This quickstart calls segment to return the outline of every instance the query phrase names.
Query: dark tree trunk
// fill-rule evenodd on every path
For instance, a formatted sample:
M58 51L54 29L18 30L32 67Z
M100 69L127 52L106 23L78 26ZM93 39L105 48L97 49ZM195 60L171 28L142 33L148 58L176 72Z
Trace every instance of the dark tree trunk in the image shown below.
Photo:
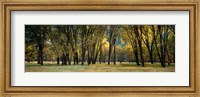
M102 43L100 47L100 52L99 61L100 65L102 62L102 54L103 56L102 47Z
M111 50L112 46L110 42L109 48L109 52L108 59L108 65L110 65L110 62L112 49Z
M171 64L171 58L170 58L168 50L166 50L167 55L168 59L168 66L172 65Z
M74 57L74 65L77 64L78 64L78 52L75 52Z
M62 56L62 62L63 60L62 65L66 65L66 58L64 52Z
M69 65L71 65L71 61L70 57L68 57L69 63Z
M139 63L138 53L135 49L134 53L137 66L141 65Z
M67 65L67 59L65 55L63 56L64 58L64 65Z
M57 64L58 66L60 62L60 58L58 57L57 57Z
M109 48L108 61L108 65L110 65L111 56L112 48L112 35L113 37L112 33L110 33L109 40ZM110 32L110 31L109 30L109 32Z
M41 54L41 65L43 65L43 49L42 47Z
M114 44L114 65L116 65L116 46Z
M78 52L76 52L76 64L80 63L79 62L78 57Z
M132 45L133 52L135 57L135 59L137 66L141 65L139 63L138 53L138 49L137 46L138 48L137 44L137 40L135 39L133 44L135 45ZM129 57L129 62L130 64L130 60L131 60ZM135 36L135 38L136 38L136 37Z
M39 45L39 49L38 58L38 64L44 65L43 64L43 46L41 45Z
M163 51L159 51L158 44L156 40L156 37L154 36L155 47L158 55L159 57L159 59L162 67L162 55L161 52ZM154 33L155 33L155 32L154 31Z
M163 61L164 67L166 67L165 62L166 64L166 60L167 48L167 37L169 36L165 36L164 38L164 42L163 55Z
M40 64L41 63L40 56L40 50L38 53L37 59L37 63Z
M164 61L163 58L163 45L162 38L162 34L160 34L160 46L161 58L161 66L164 67L165 67ZM160 31L160 33L161 33L161 32Z
M140 40L139 42L139 47L140 53L141 63L144 68L144 60L143 55L142 44Z
M165 38L165 56L167 56L168 60L168 66L170 66L171 59L170 58L167 46L168 44L168 32ZM166 27L166 31L167 33L167 29Z
M74 65L76 65L76 54L74 52L73 56L74 54L73 59L74 59L73 62L74 60Z
M147 47L149 54L151 64L153 64L153 57L152 48L151 50L149 46Z
M68 62L70 66L70 64L69 53L66 53L66 59L65 57L66 61L66 65L68 65Z
M99 63L100 65L102 61L102 48L101 46L100 50Z
M137 36L139 46L140 54L141 63L144 68L144 60L142 46L142 26L138 26L140 27L140 35L138 31L139 30L135 30L137 34L138 38ZM137 27L136 25L136 29L139 29Z
M162 57L161 52L163 51L159 51L158 44L156 40L157 40L156 37L157 37L156 32L154 26L152 26L152 30L154 34L153 38L155 45L156 50L161 64L162 64L162 60L161 55ZM160 30L160 26L158 26L158 31L157 34Z
M74 53L74 66L76 63L76 55Z
M69 53L66 53L66 65L68 61L69 65L71 65L71 59L70 61Z
M64 65L64 60L63 56L61 57L62 65Z
M89 50L88 52L88 65L90 65L91 64L91 60Z
M152 61L154 61L153 56L153 49L154 41L153 39L151 44L150 51L151 51L150 54L151 64L155 63Z
M153 52L151 50L150 55L151 64L153 64Z
M100 52L101 54L101 44L100 47L96 52L93 64L96 64L99 53Z
M161 62L161 57L158 46L157 45L156 39L154 39L155 43L156 50L158 54L160 62Z
M63 51L62 58L62 65L66 65L67 63L67 61L65 53Z
M85 51L86 50L82 49L82 57L81 64L84 65L85 59Z
M166 67L165 64L165 53L164 49L165 51L164 42L162 36L161 26L158 26L158 28L160 35L160 45L161 59L161 65L162 67Z

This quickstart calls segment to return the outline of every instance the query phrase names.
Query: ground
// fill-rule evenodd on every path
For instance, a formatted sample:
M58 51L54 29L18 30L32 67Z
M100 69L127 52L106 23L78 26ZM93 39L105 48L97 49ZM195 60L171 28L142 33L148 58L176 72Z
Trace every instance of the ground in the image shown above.
M167 66L165 68L161 67L160 63L156 63L152 64L148 63L145 63L145 67L138 66L137 67L135 63L125 63L125 62L121 64L119 63L116 65L113 64L109 65L105 63L101 64L86 65L62 65L58 65L54 62L44 62L44 65L42 66L36 63L36 62L33 62L29 63L25 63L25 72L174 72L175 70L175 65L173 64L170 65L172 66L168 66L168 64L166 64Z

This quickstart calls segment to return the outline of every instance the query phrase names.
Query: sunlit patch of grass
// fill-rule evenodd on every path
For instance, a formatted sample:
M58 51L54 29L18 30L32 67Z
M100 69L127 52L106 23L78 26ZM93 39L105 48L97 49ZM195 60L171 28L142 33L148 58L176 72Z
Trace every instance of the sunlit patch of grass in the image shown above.
M37 64L36 62L31 62L33 63L25 63L25 72L174 72L175 70L175 65L173 62L169 67L167 63L165 68L161 67L160 63L156 63L152 64L148 63L145 63L145 67L137 66L136 63L131 63L125 62L121 64L119 63L115 64L117 65L112 64L108 65L107 63L99 64L85 65L58 65L54 62L44 62L44 65Z

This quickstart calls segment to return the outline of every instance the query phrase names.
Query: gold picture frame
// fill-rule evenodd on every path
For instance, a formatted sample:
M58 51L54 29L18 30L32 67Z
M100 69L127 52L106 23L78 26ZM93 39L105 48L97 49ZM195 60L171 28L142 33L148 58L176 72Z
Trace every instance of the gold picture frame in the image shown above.
M147 1L143 0L130 1L126 0L96 0L92 1L88 0L79 1L81 0L70 1L58 0L55 2L52 0L45 0L38 2L31 0L25 1L27 0L3 0L1 3L1 12L1 20L0 49L1 53L0 62L0 78L1 82L0 87L1 92L0 93L2 96L11 97L16 96L20 97L22 96L26 97L27 96L31 97L36 96L41 97L70 96L68 97L75 96L93 96L91 97L97 96L126 97L130 96L143 97L147 97L145 96L152 97L174 96L187 97L200 97L200 78L199 76L200 72L199 67L200 69L199 62L200 58L198 57L200 48L199 41L200 41L198 32L200 31L200 25L199 27L200 17L199 7L200 3L199 0L187 0L183 1L175 0L168 0L164 1L158 0ZM10 38L11 24L10 20L12 10L22 11L27 10L51 10L55 11L62 10L97 10L95 11L102 10L117 10L124 11L128 10L151 11L189 11L190 39L190 79L189 86L167 86L169 87L161 86L156 87L152 86L148 87L144 86L140 87L136 86L132 87L122 86L124 87L102 87L104 86L96 87L98 86L92 87L74 87L70 86L66 87L50 87L52 86L45 87L43 86L39 87L29 86L25 87L15 86L11 86L11 65L10 67L11 61L10 59L11 55L11 43Z

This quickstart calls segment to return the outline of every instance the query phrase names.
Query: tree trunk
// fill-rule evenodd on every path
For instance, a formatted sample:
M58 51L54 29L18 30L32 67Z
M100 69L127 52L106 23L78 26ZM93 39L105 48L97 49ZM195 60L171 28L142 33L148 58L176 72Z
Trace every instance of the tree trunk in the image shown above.
M170 64L171 62L171 58L170 58L168 50L166 50L167 55L168 59L168 66L172 65Z
M161 57L158 46L157 47L157 43L155 39L154 42L155 40L155 45L157 53L159 57L160 63L161 61Z
M82 57L81 64L84 65L85 59L85 51L82 47Z
M136 61L137 66L141 65L139 63L138 53L135 49L134 53Z
M161 66L164 67L165 67L164 61L163 56L164 58L163 53L163 45L162 38L162 34L160 34L160 46L161 58ZM161 33L161 32L160 31L160 33Z
M76 64L80 63L79 62L78 57L78 52L76 52Z
M142 26L138 26L140 27L139 31L140 29L140 35L137 29L137 32L138 36L137 34L138 38L137 37L138 40L139 47L140 53L140 57L143 68L144 66L144 60L142 46Z
M102 58L102 48L101 46L100 50L99 63L100 64L101 64Z
M67 65L67 59L65 54L64 57L64 65Z
M91 64L91 60L89 50L88 52L88 65L90 65Z
M166 61L166 57L167 45L167 37L164 38L164 42L163 55L163 64L164 66L162 67L166 67L165 63Z
M110 42L109 48L109 52L108 59L108 65L110 65L110 62L112 49L111 50L112 46Z
M144 68L144 61L143 54L142 45L141 41L139 41L139 45L140 55L142 65Z
M152 49L149 48L151 47L147 47L149 54L151 64L153 64L153 56Z
M112 40L111 42L112 38L112 35L113 37L112 32L109 31L110 34L109 39L109 50L108 61L108 65L110 65L111 56L112 48Z
M69 55L68 59L69 61L69 65L71 65L71 60Z
M69 52L66 54L69 65L71 65L71 61L70 57Z
M153 50L152 52L151 50L150 55L151 64L153 64Z
M74 60L74 65L76 65L76 53L72 54L74 55L73 59L74 58L73 62Z
M116 65L116 46L114 44L114 65Z
M66 65L67 63L66 57L64 53L63 52L62 58L63 62L62 65Z
M41 51L41 65L43 65L43 48Z
M164 67L165 67L165 52L164 49L165 51L164 42L165 42L162 37L162 35L161 26L158 26L158 29L160 33L160 45L161 59L161 66Z
M153 41L154 41L156 50L161 64L162 64L162 60L161 56L162 56L160 52L161 52L163 51L159 51L158 44L156 40L157 40L156 37L157 37L156 32L154 26L152 26L153 34L154 32ZM157 33L161 32L160 31L160 26L158 26L158 32Z
M40 51L38 52L37 63L40 64L41 63L40 56Z
M57 65L59 65L60 61L59 57L57 57Z
M62 55L61 57L62 65L64 65L64 59Z
M78 52L75 52L74 55L74 65L77 64L78 64Z
M69 60L70 62L69 57L69 53L66 53L66 65L68 65Z
M39 45L39 49L38 62L39 64L43 65L43 46L41 45Z

